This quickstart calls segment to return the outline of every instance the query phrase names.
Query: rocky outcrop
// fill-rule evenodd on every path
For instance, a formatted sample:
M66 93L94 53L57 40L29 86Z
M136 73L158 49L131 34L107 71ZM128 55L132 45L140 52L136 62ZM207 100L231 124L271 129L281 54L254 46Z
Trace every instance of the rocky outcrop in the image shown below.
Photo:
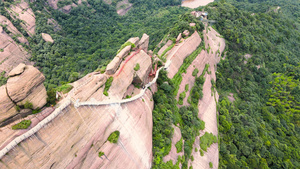
M50 35L46 33L42 33L42 38L47 42L54 43L54 41Z
M184 141L182 137L180 128L174 125L172 126L174 129L174 133L172 139L172 144L171 149L169 153L169 154L164 157L163 156L163 161L166 162L170 161L170 159L173 163L173 165L175 165L178 158L178 156L182 156L184 155L184 151L183 146L182 147L182 152L181 150L178 154L177 152L177 148L175 146L176 143L182 139L182 144L183 142L182 146L183 144L184 146Z
M86 101L90 99L91 98L95 98L95 95L98 96L98 100L102 100L103 99L99 99L99 97L102 98L101 96L103 95L103 86L105 83L107 79L107 76L104 75L97 72L94 72L89 74L77 81L73 83L74 89L74 97L77 101L78 98L80 101ZM102 90L101 88L102 86Z
M167 58L171 60L172 61L168 69L168 77L171 78L177 73L185 58L191 54L197 48L201 42L201 39L198 33L195 31L190 37L184 40L184 42L180 43L179 46L175 46L169 53Z
M0 25L1 25L6 26L7 30L11 32L9 35L11 36L9 37L13 37L13 36L17 37L18 41L21 43L29 44L28 43L28 41L27 40L11 22L12 21L8 20L5 16L0 15ZM1 33L3 30L0 31L0 32ZM2 28L1 26L0 27Z
M166 44L158 51L158 55L161 56L162 54L168 47L172 45L173 41L172 40L168 40Z
M32 166L39 168L120 168L147 169L151 167L152 157L152 111L153 107L152 94L148 89L145 95L141 98L132 102L120 105L94 106L84 106L77 108L70 106L63 110L62 114L53 120L48 126L43 128L37 132L36 136L21 142L13 151L9 152L9 156L5 156L1 159L0 168L4 168L8 167L13 168L32 168ZM116 144L107 141L108 136L117 129L120 133L118 141ZM99 158L99 152L104 152L103 156Z
M3 30L1 26L0 27L0 72L1 72L5 71L7 75L8 71L9 72L15 67L21 63L30 64L31 64L28 59L30 56L24 49L21 45L19 45ZM11 29L13 29L12 26Z
M138 49L139 45L138 47L139 41L139 37L132 37L134 38L130 38L127 42L131 42L131 43L135 44L135 45Z
M186 30L182 33L186 36L190 35L189 34L189 31L187 30Z
M0 122L1 122L20 113L15 109L15 105L24 105L28 101L33 104L34 109L43 107L46 103L47 93L43 83L45 78L40 71L32 66L27 66L24 64L20 64L14 69L9 73L9 77L5 86L1 86L0 95L0 102L1 100L0 109Z
M115 73L119 66L123 58L127 56L129 53L131 49L131 46L129 45L127 46L121 50L113 60L107 65L106 69L106 73L109 75L111 75Z
M145 50L143 51L148 51L149 37L148 35L144 33L140 41L139 40L139 45L138 45L140 49Z
M123 16L130 10L133 5L131 2L130 4L128 0L121 0L123 1L119 1L116 6L117 12L118 15Z
M118 75L114 76L114 79L110 88L108 92L109 96L113 97L110 99L121 99L124 95L128 87L133 81L134 79L138 81L136 82L142 83L146 82L147 84L146 80L150 71L152 66L151 57L148 55L142 50L140 52L136 54L126 63L122 63L119 70L118 71ZM140 69L136 71L133 70L138 63L140 65Z
M11 15L23 21L25 23L21 23L22 27L26 30L29 35L32 36L35 34L35 16L33 12L28 3L23 0L21 0L21 2L15 5L10 5L11 11L9 9L10 15Z

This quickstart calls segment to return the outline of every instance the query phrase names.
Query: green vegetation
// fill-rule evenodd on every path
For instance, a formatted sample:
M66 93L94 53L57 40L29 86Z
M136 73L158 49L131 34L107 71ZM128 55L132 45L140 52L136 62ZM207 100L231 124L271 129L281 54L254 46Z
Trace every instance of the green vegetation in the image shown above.
M186 72L186 70L193 61L201 51L203 46L203 45L200 44L199 46L192 54L185 58L185 59L182 65L178 71L175 75L172 80L176 88L174 91L174 95L177 95L178 90L182 80L182 73ZM203 42L204 41L200 42L203 43Z
M98 155L100 158L104 155L104 152L100 151Z
M116 130L117 131L115 131L109 135L108 139L107 140L112 143L117 143L119 138L120 132Z
M139 63L137 63L134 68L135 71L137 71L141 68L140 67Z
M199 151L201 156L204 156L204 154L203 150L200 149Z
M182 152L183 148L182 150L183 146L183 144L182 137L175 145L177 153Z
M213 168L213 163L211 162L209 162L209 167L212 168Z
M204 135L200 137L200 146L202 150L207 151L207 148L211 146L211 144L216 143L218 142L217 137L211 133L205 132L205 134Z
M155 104L154 103L153 118L153 153L154 157L153 164L153 168L162 168L175 167L179 165L179 159L174 167L171 163L164 163L162 160L163 156L165 156L170 153L171 147L171 139L173 135L173 130L172 124L176 125L179 123L183 141L184 139L185 141L183 145L184 151L184 159L181 163L183 168L187 168L187 161L191 158L191 154L193 150L193 146L196 136L200 135L199 131L204 129L205 123L198 118L198 110L197 105L192 104L189 106L184 106L179 109L176 105L177 104L174 93L175 87L174 88L173 78L171 81L167 76L167 71L161 70L159 76L157 80L158 87L158 91L153 96ZM181 143L177 143L178 148Z
M181 94L180 92L178 103L180 105L184 104L183 103L183 99L186 97L186 93L184 90Z
M61 1L58 1L57 5L59 9L60 8L61 8L65 6L70 5L72 4L72 0L65 0Z
M185 92L188 92L189 90L189 84L186 84L185 87Z
M192 76L196 77L199 71L197 68L195 68L192 73Z
M13 130L22 129L27 129L31 124L31 120L22 120L21 122L14 125L12 127Z
M7 78L4 76L6 72L4 71L0 73L0 86L1 86L5 84L6 84L8 78Z
M52 88L51 87L48 91L47 89L47 106L54 105L56 104L56 90Z
M108 96L108 91L112 83L113 79L112 75L111 77L108 78L105 84L105 87L103 93L105 96Z
M131 49L136 47L135 44L132 43L128 41L124 43L117 52L118 53L127 46L131 46Z
M195 21L190 20L184 20L187 16L179 21L178 17L187 10L180 7L181 1L177 0L164 0L163 2L159 0L129 0L134 5L125 16L119 16L116 12L116 5L117 1L113 1L113 5L108 5L103 0L95 1L89 0L73 8L68 15L59 10L55 10L49 6L46 0L42 0L35 2L29 4L33 10L36 18L36 33L32 38L28 36L29 42L32 49L32 56L31 60L34 61L46 77L45 85L47 89L56 87L69 81L69 77L72 72L77 72L82 76L97 69L107 65L119 49L121 45L131 37L141 37L144 32L150 36L149 49L153 50L160 41L172 28L177 31L184 31L185 27L179 27L178 22L183 23L189 27L188 23ZM44 32L49 33L56 42L52 44L44 41L40 34ZM47 22L52 18L56 20L58 25ZM61 1L59 6L65 5L71 1ZM2 15L2 7L0 10ZM199 21L195 23L199 24Z
M219 21L213 26L222 35L226 38L227 52L225 60L221 60L218 65L218 69L216 87L220 95L218 106L219 113L220 161L219 168L300 168L300 153L299 99L299 84L300 70L299 61L300 51L298 50L300 45L299 19L299 2L277 0L273 1L267 0L262 2L261 0L249 1L238 1L228 0L234 4L237 8L225 2L214 2L204 9L210 14L209 19ZM232 104L227 98L228 92L234 93L236 100ZM276 12L268 10L276 5L281 6L282 11ZM246 65L244 55L247 53L253 56L248 59Z
M64 94L69 92L73 87L74 86L67 84L65 84L56 88L56 91L61 92Z
M164 55L165 57L165 54L175 46L175 43L171 44L168 48L164 50L160 57L164 57L165 59Z
M27 100L24 105L24 109L33 109L33 104Z

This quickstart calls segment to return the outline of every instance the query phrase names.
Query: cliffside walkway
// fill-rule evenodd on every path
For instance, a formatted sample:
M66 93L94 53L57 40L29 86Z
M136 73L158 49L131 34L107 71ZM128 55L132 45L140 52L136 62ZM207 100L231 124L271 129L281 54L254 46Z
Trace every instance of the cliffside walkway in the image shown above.
M144 95L148 87L155 83L159 75L159 72L162 68L167 69L170 65L171 61L167 61L166 65L163 67L159 68L153 80L147 84L145 86L143 90L141 90L139 94L129 99L120 100L116 101L116 100L96 101L80 102L74 103L70 97L68 96L63 104L56 108L55 111L48 116L35 126L31 129L25 133L17 137L4 147L0 152L0 159L21 142L26 139L32 136L33 135L42 128L48 123L58 116L62 111L64 109L70 105L72 103L73 103L75 107L84 106L88 106L93 105L97 106L102 105L117 104L121 104L130 102L138 99Z

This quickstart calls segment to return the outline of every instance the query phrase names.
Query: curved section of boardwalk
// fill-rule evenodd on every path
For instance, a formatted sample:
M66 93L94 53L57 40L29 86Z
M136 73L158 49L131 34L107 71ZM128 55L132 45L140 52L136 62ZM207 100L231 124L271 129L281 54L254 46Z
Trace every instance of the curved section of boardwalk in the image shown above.
M0 151L0 159L16 146L21 142L26 139L32 136L33 135L56 117L62 112L62 110L69 106L72 102L70 98L66 98L66 100L62 105L55 109L55 111L27 132L17 137L13 140ZM159 71L163 68L165 69L170 65L169 61L165 66L166 67L161 67L157 72L154 79L152 81L145 85L145 88L137 95L129 99L122 100L116 101L117 100L112 100L97 102L99 101L91 102L92 101L85 102L73 103L75 107L90 105L94 105L98 106L100 105L117 104L121 104L130 102L138 99L144 95L148 87L155 83L159 75Z

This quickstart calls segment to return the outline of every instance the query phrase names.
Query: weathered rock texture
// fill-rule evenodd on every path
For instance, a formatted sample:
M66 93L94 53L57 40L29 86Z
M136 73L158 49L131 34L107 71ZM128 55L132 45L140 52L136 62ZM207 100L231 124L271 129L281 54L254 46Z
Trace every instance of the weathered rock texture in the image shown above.
M2 163L0 163L0 168L21 168L33 168L121 168L130 168L137 169L150 168L152 159L152 110L153 108L152 93L148 90L145 95L141 98L132 102L120 105L94 106L83 106L76 109L72 106L64 109L62 114L56 118L47 126L38 131L37 137L33 137L24 141L6 156L2 158ZM117 145L107 141L108 136L115 130L120 131L120 136ZM101 151L106 154L100 158L97 154Z
M217 102L219 97L216 91L212 96L211 86L212 88L211 80L216 80L216 74L215 76L216 68L216 64L220 61L221 55L225 48L225 41L214 29L210 27L210 31L206 33L206 30L203 31L205 44L211 47L210 54L205 51L200 53L200 57L204 59L203 63L210 65L208 70L212 74L205 74L205 81L203 85L203 98L199 102L198 106L199 112L198 117L205 122L205 129L202 131L200 131L200 136L203 136L205 132L212 133L216 136L218 135L216 102ZM207 150L207 152L204 152L204 156L202 157L199 152L193 151L192 155L194 156L195 161L189 161L189 165L191 165L195 168L209 168L209 162L213 162L213 168L218 169L219 157L218 144L214 142ZM195 142L194 147L200 149L199 142L199 137L197 137ZM199 69L200 72L202 72L202 70ZM216 52L219 50L220 53Z
M0 15L0 24L5 25L6 25L6 28L11 32L10 36L13 37L11 36L16 36L19 42L22 43L28 44L28 41L27 40L11 22L12 21L8 20L5 16ZM1 30L0 32L2 32Z
M160 56L162 55L162 54L168 47L172 45L173 41L172 40L168 40L166 44L159 50L157 54Z
M140 83L144 83L146 79L151 70L152 66L151 57L148 55L142 50L140 52L135 55L123 66L126 63L122 63L120 67L123 67L123 70L119 69L118 71L119 75L115 76L111 86L108 92L111 97L111 99L118 99L122 98L126 91L128 87L132 82L134 80L135 80ZM140 69L136 71L134 71L134 67L138 64L140 65Z
M30 56L24 49L21 45L19 45L12 39L10 35L9 35L3 30L1 26L0 27L0 72L6 71L6 74L19 64L21 63L30 64L29 60L28 59ZM7 29L13 33L14 34L19 34L19 33L16 28L12 25L10 21L8 21L5 17L1 16L0 15L0 20L2 19L1 23L7 23ZM18 40L21 42L27 43L27 39L20 37Z
M192 8L196 8L200 6L205 6L210 3L214 1L215 0L184 0L183 2L182 0L182 4L181 6Z
M0 122L1 122L6 119L10 117L15 115L17 113L15 107L14 109L15 105L8 96L6 92L6 86L1 86L0 89L0 104L1 102L0 107Z
M111 75L115 73L119 66L123 58L127 56L130 53L131 47L129 44L128 46L124 47L111 62L107 65L106 72L109 75Z
M138 45L140 49L144 50L146 53L148 51L149 37L148 35L144 33L140 41L139 40L139 45Z
M210 27L210 32L203 31L206 48L211 47L210 54L206 50L202 50L187 69L185 73L182 74L182 81L179 87L177 98L178 99L180 94L185 90L185 85L189 83L189 91L185 93L187 94L183 101L183 106L188 106L187 98L189 97L191 88L193 87L195 79L192 75L193 70L196 68L199 70L197 77L201 75L204 69L206 64L209 64L210 66L208 70L212 74L205 73L205 81L203 85L203 98L199 101L198 108L199 112L198 117L205 122L205 129L199 132L201 136L196 137L193 147L193 151L196 148L200 151L200 137L206 132L212 133L217 136L218 132L217 127L217 116L216 103L218 100L218 92L212 93L211 88L212 87L211 80L216 80L215 71L216 73L216 65L220 60L221 54L224 50L225 46L225 40L219 37L219 34L215 30ZM195 152L195 151L191 152L194 158L194 161L189 160L188 165L198 169L205 169L209 168L209 162L213 162L213 168L218 168L219 153L218 150L218 144L214 143L208 148L203 157L201 156L199 151ZM179 155L173 145L175 144L179 137L176 131L181 129L174 126L174 135L172 141L172 147L170 152L163 160L166 162L172 160L174 165ZM185 55L178 55L179 58ZM172 50L176 49L176 46L172 49ZM170 70L169 74L173 72ZM177 105L180 107L182 105Z
M27 31L27 33L31 36L35 34L35 16L31 8L30 8L28 3L23 0L21 0L21 2L15 5L11 5L10 7L12 11L7 11L11 13L9 14L23 21L24 23L21 24L23 28Z
M108 77L103 74L99 74L98 72L94 72L89 74L77 81L73 83L74 89L73 89L75 96L72 97L81 101L86 101L90 99L91 98L97 98L98 100L102 100L103 90L104 85Z
M190 37L186 39L181 43L173 48L172 48L167 57L167 58L171 60L172 62L168 69L168 77L171 78L177 73L185 58L191 54L197 48L201 42L201 39L198 33L195 31Z
M172 160L173 164L175 165L178 158L178 156L183 156L184 154L184 150L182 145L182 151L178 153L177 154L177 150L175 146L175 145L182 137L180 128L176 126L173 125L174 130L174 134L173 134L171 150L169 154L163 158L163 161L166 162L170 160ZM184 145L184 141L182 138L183 145Z
M14 69L9 73L9 77L6 85L0 87L0 97L0 122L6 119L14 116L19 113L15 108L16 105L24 105L26 101L28 101L33 104L34 109L43 107L46 103L47 94L45 88L43 84L45 78L40 71L32 66L27 66L24 64L20 64Z

